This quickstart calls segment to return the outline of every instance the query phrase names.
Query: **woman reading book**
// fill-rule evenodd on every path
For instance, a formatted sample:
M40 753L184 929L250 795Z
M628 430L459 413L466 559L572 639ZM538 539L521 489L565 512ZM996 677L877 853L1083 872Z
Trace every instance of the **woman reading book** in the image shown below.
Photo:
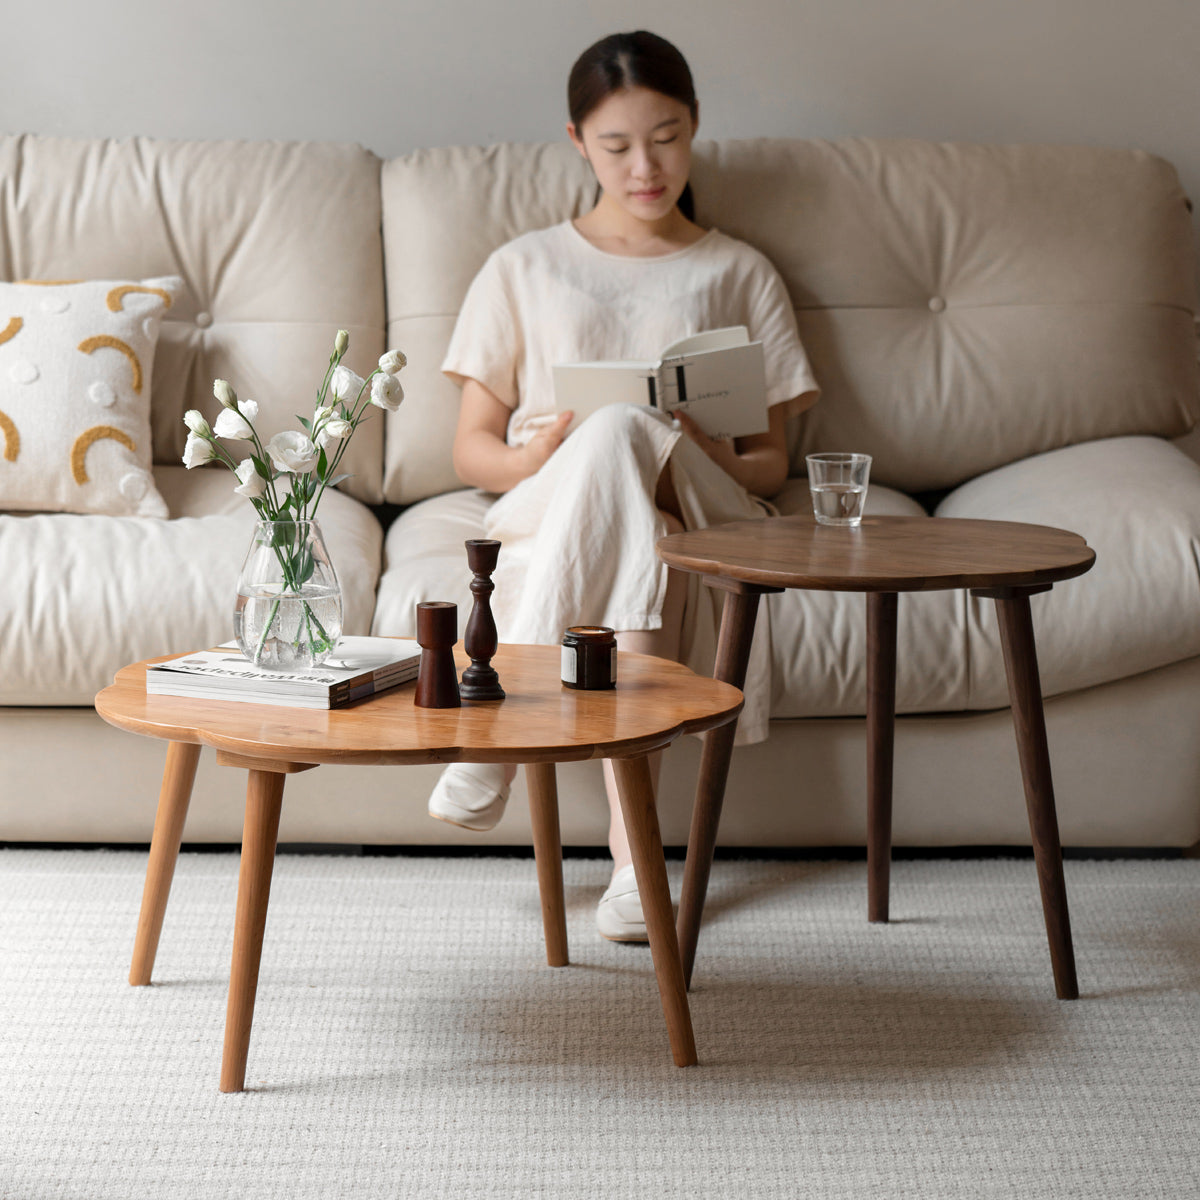
M556 644L569 624L600 624L617 629L620 648L671 658L711 672L716 626L713 598L704 596L696 578L668 571L655 555L655 541L665 533L765 515L789 471L784 421L816 401L817 391L783 283L770 263L753 247L695 223L688 177L699 112L688 64L674 45L649 32L608 36L582 53L570 73L568 135L595 172L600 196L590 213L518 238L493 253L473 282L462 307L442 370L463 387L453 460L463 482L500 495L488 511L485 536L503 541L493 605L502 641ZM682 412L674 422L646 406L616 405L601 409L566 437L573 413L556 413L551 368L556 363L656 357L662 347L690 334L741 324L763 345L770 429L732 442L709 438ZM471 829L490 829L501 818L515 767L459 764L446 768L429 801L431 815ZM615 940L645 940L645 929L611 767L605 762L614 874L597 910L599 932ZM738 740L763 740L768 716L767 623L760 619Z

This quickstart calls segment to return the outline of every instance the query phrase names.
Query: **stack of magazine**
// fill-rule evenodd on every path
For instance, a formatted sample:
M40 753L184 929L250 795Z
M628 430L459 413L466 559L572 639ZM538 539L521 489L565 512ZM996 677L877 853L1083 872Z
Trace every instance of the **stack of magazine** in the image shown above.
M414 640L353 636L341 638L332 657L310 671L289 673L257 667L242 655L235 641L209 650L191 653L148 666L146 673L146 693L150 694L321 709L335 709L411 681L418 675L421 648Z

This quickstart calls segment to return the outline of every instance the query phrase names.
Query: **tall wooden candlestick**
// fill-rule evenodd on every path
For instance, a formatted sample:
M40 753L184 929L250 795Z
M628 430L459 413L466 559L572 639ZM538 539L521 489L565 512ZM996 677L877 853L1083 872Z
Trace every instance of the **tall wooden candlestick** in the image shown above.
M471 701L503 700L505 696L496 672L489 663L498 648L498 636L490 604L490 597L495 588L490 576L496 568L501 542L489 539L472 539L465 542L468 564L474 575L470 588L475 599L464 637L464 649L472 661L462 674L461 697Z
M453 647L457 639L457 605L450 602L425 602L417 604L417 640L422 650L414 702L416 706L431 708L452 708L461 706L457 675L453 657Z

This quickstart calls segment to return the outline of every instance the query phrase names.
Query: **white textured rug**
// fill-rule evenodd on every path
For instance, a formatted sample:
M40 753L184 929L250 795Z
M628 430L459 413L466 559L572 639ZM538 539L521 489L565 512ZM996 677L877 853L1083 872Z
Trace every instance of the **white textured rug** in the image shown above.
M717 862L691 1002L702 1066L684 1071L672 1066L648 950L603 942L591 923L606 867L596 860L566 862L572 968L545 967L532 860L281 856L276 865L245 1094L217 1092L237 870L235 855L182 855L151 988L125 983L146 857L129 851L0 851L0 1195L9 1200L187 1197L922 1197L1197 1197L1200 1185L1200 861L1068 862L1081 1001L1055 1001L1031 861L911 861L895 864L891 926L865 922L865 866L854 863Z

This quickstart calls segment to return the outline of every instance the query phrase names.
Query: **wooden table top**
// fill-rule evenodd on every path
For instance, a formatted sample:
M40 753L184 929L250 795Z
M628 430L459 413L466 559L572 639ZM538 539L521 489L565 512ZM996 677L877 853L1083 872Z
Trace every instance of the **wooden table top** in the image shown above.
M697 675L682 665L644 655L620 653L616 689L601 691L571 690L560 683L560 647L501 645L493 662L507 695L505 701L464 705L458 709L427 709L414 706L415 681L343 709L321 710L145 694L145 661L120 669L113 684L96 695L96 709L102 718L121 729L178 742L208 745L233 756L299 763L410 764L445 762L561 762L642 754L669 744L683 733L704 731L736 717L744 701L738 688ZM470 662L458 647L455 654L460 670Z
M858 528L822 526L807 514L731 523L667 536L657 543L658 554L670 567L767 587L846 591L902 591L1030 586L1053 583L1080 575L1091 568L1096 556L1080 535L1046 526L987 520L892 516L866 517Z

